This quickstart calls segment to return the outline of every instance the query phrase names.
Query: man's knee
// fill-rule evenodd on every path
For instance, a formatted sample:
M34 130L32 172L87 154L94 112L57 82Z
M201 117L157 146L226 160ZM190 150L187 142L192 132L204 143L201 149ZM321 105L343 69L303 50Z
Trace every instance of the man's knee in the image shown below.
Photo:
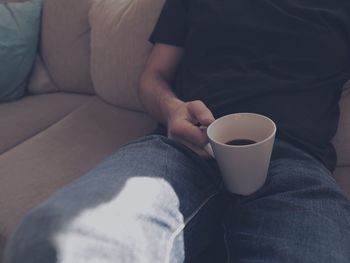
M97 205L91 206L78 207L73 199L68 203L59 196L34 210L26 216L10 240L7 250L6 263L26 262L31 263L43 262L47 263L56 262L56 257L65 258L70 262L76 253L83 255L89 252L90 247L100 247L102 251L114 251L108 253L115 256L134 257L137 249L143 250L155 236L170 236L183 222L183 217L179 210L180 202L171 185L165 179L154 177L135 177L126 181L124 186L118 194L113 198Z

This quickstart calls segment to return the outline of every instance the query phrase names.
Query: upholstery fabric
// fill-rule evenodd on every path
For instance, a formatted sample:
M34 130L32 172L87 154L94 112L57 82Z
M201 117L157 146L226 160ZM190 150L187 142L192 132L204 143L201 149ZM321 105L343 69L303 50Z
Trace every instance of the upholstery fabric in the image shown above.
M21 3L0 3L0 90L0 102L12 101L18 99L24 95L27 85L27 81L33 65L37 48L39 37L40 24L41 18L42 4L42 0L31 0Z
M37 54L36 57L35 62L29 81L28 85L28 89L30 93L35 94L48 93L58 91L58 89L53 83L45 65L44 64L40 55L41 54Z
M108 102L115 105L131 109L142 110L142 107L138 100L137 94L138 82L139 76L143 69L147 58L152 46L148 41L149 34L152 30L161 9L164 0L148 0L138 1L124 0L120 1L108 0L94 2L89 13L89 18L91 26L91 62L91 73L96 92L101 97Z
M90 29L87 14L92 0L58 0L45 0L42 21L41 50L41 55L53 82L60 91L66 91L90 94L94 93L90 75Z
M350 166L338 166L335 171L334 174L334 176L338 184L350 201Z
M56 93L57 94L47 94L31 96L28 96L18 101L11 103L4 103L0 104L0 121L7 125L1 125L0 134L0 154L21 143L38 133L39 133L46 129L76 109L85 102L92 96Z
M155 126L154 122L145 113L139 113L114 107L103 102L95 96L77 109L43 131L8 151L0 156L0 179L2 187L0 193L0 239L5 239L28 210L50 195L56 190L82 175L122 145L153 130Z
M343 166L350 166L350 80L344 86L343 92L340 103L340 110L341 110L339 123L337 133L333 140L333 143L336 149L338 157L338 165ZM350 178L350 172L349 175Z

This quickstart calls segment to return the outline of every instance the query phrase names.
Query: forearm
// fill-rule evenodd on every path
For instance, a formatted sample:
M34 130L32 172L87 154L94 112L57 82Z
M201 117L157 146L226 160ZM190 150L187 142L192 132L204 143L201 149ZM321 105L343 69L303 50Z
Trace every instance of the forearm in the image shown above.
M159 74L152 72L144 72L141 77L138 91L138 95L141 102L145 110L157 121L166 125L169 118L172 112L184 102L177 98L175 94L172 91L170 85L170 81L166 79Z

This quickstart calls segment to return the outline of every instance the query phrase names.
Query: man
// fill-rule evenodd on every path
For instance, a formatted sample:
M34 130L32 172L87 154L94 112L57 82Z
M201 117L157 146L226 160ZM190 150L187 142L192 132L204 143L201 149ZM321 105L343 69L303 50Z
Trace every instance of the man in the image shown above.
M220 238L219 229L223 228L223 243L216 246L223 249L211 262L350 262L350 203L342 194L331 175L336 165L336 154L330 142L336 131L339 114L338 104L343 83L350 78L350 4L344 1L264 0L255 1L239 0L167 0L150 39L155 44L140 82L139 96L145 108L160 124L157 132L126 145L85 176L63 190L28 215L12 238L7 250L7 262L204 262L203 253L213 248L213 237ZM265 185L252 195L245 197L226 192L216 162L202 149L208 139L206 133L195 124L209 125L216 118L233 112L256 112L267 116L276 121L278 132Z

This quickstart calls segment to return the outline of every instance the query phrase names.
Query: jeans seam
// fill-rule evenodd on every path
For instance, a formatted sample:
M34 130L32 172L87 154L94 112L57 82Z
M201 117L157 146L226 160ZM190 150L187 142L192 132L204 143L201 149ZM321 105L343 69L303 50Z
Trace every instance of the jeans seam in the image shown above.
M186 220L178 226L174 232L170 237L170 238L166 247L165 256L165 263L169 263L170 261L170 256L171 250L173 247L174 242L176 238L184 229L188 224L198 213L210 200L218 194L220 193L218 192L216 192L212 194L202 202L202 203Z
M229 263L230 261L230 251L228 246L227 235L227 230L224 223L222 223L224 231L224 239L226 254L226 262Z
M164 262L166 263L170 263L170 256L173 245L176 238L184 229L187 225L198 213L212 198L218 194L219 194L219 191L216 191L204 200L194 212L182 223L180 224L176 227L174 232L172 233L166 246L165 253L165 258ZM168 167L168 150L173 148L168 144L166 142L167 148L165 159L166 160L165 167L165 172L167 173L169 168Z

